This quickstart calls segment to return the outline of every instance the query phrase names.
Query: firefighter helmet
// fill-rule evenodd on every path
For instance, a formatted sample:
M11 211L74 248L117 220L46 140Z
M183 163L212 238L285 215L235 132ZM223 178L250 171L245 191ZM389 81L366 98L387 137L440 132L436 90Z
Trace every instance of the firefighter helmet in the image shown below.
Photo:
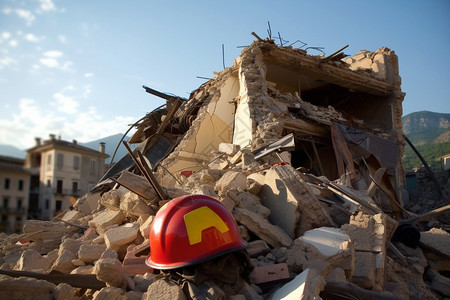
M215 199L204 195L188 195L173 199L164 205L157 213L153 221L149 234L150 244L150 254L146 261L147 265L155 269L173 269L195 264L234 251L246 248L248 244L241 239L240 233L235 219L225 206Z

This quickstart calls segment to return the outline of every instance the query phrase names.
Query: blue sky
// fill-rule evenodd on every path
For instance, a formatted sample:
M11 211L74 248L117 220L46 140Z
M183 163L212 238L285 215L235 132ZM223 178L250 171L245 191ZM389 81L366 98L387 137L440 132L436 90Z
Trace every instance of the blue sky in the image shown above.
M51 0L2 0L0 4L0 144L8 144L23 149L34 146L34 137L48 138L49 133L60 135L62 139L86 142L117 133L125 132L129 125L162 104L163 100L146 93L142 85L186 98L206 80L197 77L214 77L213 72L222 70L222 43L224 47L225 67L231 66L243 47L253 42L252 30L263 38L268 37L268 21L274 37L279 33L289 44L299 40L307 44L303 47L322 47L327 55L348 44L345 54L354 55L360 50L374 51L384 46L394 50L398 56L403 91L407 94L403 103L404 115L421 110L450 113L448 90L450 83L450 0L369 1L300 1L143 1L81 0L73 1ZM310 49L309 54L320 54L315 50Z

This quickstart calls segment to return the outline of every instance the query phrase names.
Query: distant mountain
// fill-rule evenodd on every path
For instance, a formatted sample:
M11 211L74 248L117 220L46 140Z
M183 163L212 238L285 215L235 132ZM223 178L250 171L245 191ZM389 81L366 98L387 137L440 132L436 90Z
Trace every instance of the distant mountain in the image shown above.
M437 113L426 111L422 111L418 112L412 113L402 118L403 131L425 160L432 168L440 169L441 167L440 157L450 153L450 114L442 113ZM410 147L406 146L403 158L403 163L406 169L409 170L423 166L420 160Z
M426 111L421 111L419 112L415 112L402 117L402 125L404 133L408 138L415 146L422 145L433 142L435 140L440 136L444 134L450 130L450 114L446 113L438 113ZM439 142L446 142L444 139Z
M127 154L128 152L121 142L122 137L124 141L128 141L130 137L123 137L123 134L120 133L85 143L78 143L81 145L90 148L94 150L99 151L100 143L105 143L105 153L111 156L105 160L105 163L110 163L115 151L117 146L119 146L112 162L117 162L121 158ZM132 149L135 147L131 147Z
M0 144L0 155L3 156L12 157L21 159L25 159L26 155L26 151L10 145L4 145Z

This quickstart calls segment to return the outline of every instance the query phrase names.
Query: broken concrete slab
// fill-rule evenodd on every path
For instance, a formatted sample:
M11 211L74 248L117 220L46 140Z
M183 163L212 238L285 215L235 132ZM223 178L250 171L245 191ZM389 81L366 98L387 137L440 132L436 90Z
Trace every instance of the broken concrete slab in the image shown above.
M120 202L120 209L127 214L138 216L146 215L150 215L155 213L145 201L138 195L132 192L127 192L121 197Z
M105 241L107 247L117 251L122 247L130 243L138 237L139 227L137 223L135 224L131 223L127 223L127 224L107 230L104 235Z
M108 228L114 225L120 225L125 220L125 216L124 215L121 211L117 211L108 209L106 209L101 212L89 222L89 226L96 228L99 233L105 233Z
M224 193L229 190L236 189L242 190L242 191L246 189L246 177L242 173L231 171L230 171L226 173L216 182L215 187L215 189L219 191L220 193Z
M270 222L257 214L246 209L236 207L233 212L236 219L239 223L245 226L256 235L270 245L274 247L288 247L292 244L292 239L281 228L271 224Z
M318 278L314 276L314 272L310 269L306 269L292 280L274 292L270 299L276 300L277 299L284 299L288 300L301 299L320 299L319 294L325 285L325 280L322 278Z
M77 254L78 254L78 258L87 264L92 264L101 257L102 253L105 251L107 246L104 244L84 244L86 245L81 245L81 246Z
M267 171L264 184L261 189L260 196L263 205L269 208L271 212L269 219L272 223L279 226L285 230L292 239L300 236L306 231L318 227L327 226L331 226L333 223L329 215L315 195L293 167L289 165L281 165L272 168Z

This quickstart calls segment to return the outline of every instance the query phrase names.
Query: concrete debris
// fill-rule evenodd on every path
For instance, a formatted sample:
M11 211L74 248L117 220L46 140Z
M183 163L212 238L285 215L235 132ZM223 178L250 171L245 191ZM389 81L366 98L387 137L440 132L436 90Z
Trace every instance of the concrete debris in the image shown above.
M450 238L445 199L413 203L414 195L407 195L404 170L401 160L405 143L401 125L403 94L396 53L386 47L373 52L364 50L349 58L340 51L329 57L307 55L307 50L278 45L272 40L259 38L254 34L257 40L243 50L232 66L220 72L192 93L188 99L167 95L145 86L146 91L166 100L166 105L148 114L134 125L137 130L129 142L138 145L109 169L93 190L79 198L71 208L51 220L27 220L22 234L0 235L0 299L234 299L345 299L365 297L369 299L441 299L449 296ZM247 248L174 270L158 270L145 265L150 254L150 229L154 224L156 212L173 199L187 194L203 194L219 200L237 221L241 238L249 243ZM202 230L227 232L221 222Z

